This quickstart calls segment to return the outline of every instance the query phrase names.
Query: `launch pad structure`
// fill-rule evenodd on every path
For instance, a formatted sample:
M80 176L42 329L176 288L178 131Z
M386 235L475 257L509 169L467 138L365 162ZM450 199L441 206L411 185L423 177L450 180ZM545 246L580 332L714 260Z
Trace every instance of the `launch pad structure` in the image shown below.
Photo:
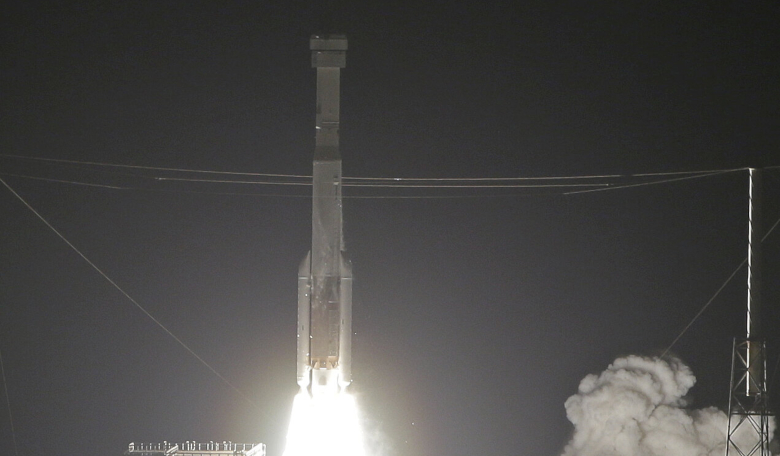
M749 204L748 276L747 313L746 338L734 338L732 354L726 456L772 456L769 449L770 421L772 414L770 410L767 389L766 346L762 325L761 291L762 191L761 169L750 168Z
M266 456L266 445L261 443L247 443L219 442L203 442L187 441L182 443L166 442L160 443L130 443L124 454L131 456Z

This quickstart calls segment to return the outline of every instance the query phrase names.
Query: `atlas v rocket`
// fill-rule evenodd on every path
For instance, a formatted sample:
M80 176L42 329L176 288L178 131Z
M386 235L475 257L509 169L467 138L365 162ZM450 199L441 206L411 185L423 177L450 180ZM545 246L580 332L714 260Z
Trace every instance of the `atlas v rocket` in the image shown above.
M340 69L346 66L347 39L340 35L312 36L310 43L312 54L312 67L317 69L316 132L313 168L312 217L312 248L300 265L298 284L297 375L298 385L311 391L324 390L335 391L351 383L352 272L350 263L345 254L343 235L342 204L342 173L339 141Z

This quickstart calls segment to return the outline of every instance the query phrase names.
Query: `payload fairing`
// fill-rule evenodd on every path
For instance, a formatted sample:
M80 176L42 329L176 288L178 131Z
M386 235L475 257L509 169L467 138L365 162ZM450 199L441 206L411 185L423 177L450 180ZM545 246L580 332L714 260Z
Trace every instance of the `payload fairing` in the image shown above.
M297 382L303 388L311 388L311 392L322 390L334 391L351 383L351 349L352 275L350 262L345 254L343 235L342 202L342 174L339 147L339 123L340 69L346 65L347 39L340 35L311 37L312 65L317 71L316 133L313 169L312 215L312 248L300 266L298 284Z

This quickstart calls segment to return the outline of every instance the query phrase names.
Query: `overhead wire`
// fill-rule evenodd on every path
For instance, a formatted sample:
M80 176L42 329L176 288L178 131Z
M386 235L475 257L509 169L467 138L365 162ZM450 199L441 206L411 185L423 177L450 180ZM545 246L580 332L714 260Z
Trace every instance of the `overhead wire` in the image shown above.
M359 177L344 177L344 187L391 188L444 188L448 189L503 188L545 188L598 187L581 190L575 190L558 193L564 195L573 195L654 185L713 176L748 169L743 167L726 169L626 174L628 175L612 174L569 176L456 178ZM309 175L239 172L117 164L87 161L32 157L0 153L0 157L42 161L75 165L123 168L142 170L239 176L248 176L297 179L312 179ZM294 186L310 186L311 182L245 180L190 178L183 177L138 176L160 181L200 182L207 183ZM615 179L658 177L663 176L683 176L646 182L623 184L608 183L532 184L472 184L469 182L525 182L529 181ZM511 197L519 195L350 195L343 198L366 199L402 199ZM666 355L691 326L712 303L747 261L746 258L732 273L704 306L700 310L663 353L662 357ZM118 189L129 189L191 193L214 193L176 190L149 189L125 187L22 175L4 174L22 178L35 179L54 182ZM217 194L281 197L309 198L309 195L289 195L227 192ZM762 242L777 226L777 221L763 238ZM467 182L467 184L452 184L448 182ZM764 169L774 169L780 166L769 166ZM394 184L380 183L376 182L399 182ZM2 183L16 194L3 180Z
M548 191L528 193L521 192L490 194L473 194L444 195L440 194L362 195L343 195L343 199L446 199L469 198L501 198L527 196L573 195L598 191L614 190L667 183L737 171L746 168L682 171L628 174L605 174L558 176L520 177L413 178L403 177L343 177L343 187L409 190L409 189L442 190L496 189L543 190ZM267 179L244 180L145 175L118 173L132 177L151 180L157 182L180 182L234 185L251 185L293 187L311 186L311 176L292 174L239 172L108 163L102 162L26 156L0 153L0 157L86 167L126 168L145 171L206 174L233 176L253 176ZM244 192L196 191L172 189L149 188L142 186L87 182L75 179L61 179L16 173L7 175L20 178L121 190L160 191L164 192L255 196L262 197L308 198L308 195ZM614 182L618 180L683 175L670 179L653 180L648 182L630 183ZM608 182L593 182L599 178ZM557 190L573 189L567 192Z
M582 183L578 184L492 184L476 185L472 184L464 185L421 184L356 184L344 183L344 187L364 187L387 188L559 188L582 187L603 187L611 185L607 183L602 183L586 184Z
M359 180L395 181L508 181L531 180L554 180L577 179L619 178L625 176L619 175L576 175L574 176L551 176L529 177L497 177L467 178L419 178L397 177L351 177L345 176L344 179Z
M211 195L240 196L268 197L277 198L300 198L311 199L311 194L292 194L270 193L244 192L206 191L137 187L100 184L70 180L48 178L18 174L0 172L0 176L4 176L49 182L111 189L116 190L146 191L153 192ZM342 195L342 199L458 199L481 198L510 198L549 195L557 195L561 193L532 194L515 194L455 195Z
M737 167L739 168L723 169L712 169L708 170L688 171L663 172L647 173L641 173L631 174L631 176L639 177L656 176L666 176L686 174L701 174L716 173L726 171L738 171L747 170L749 167Z
M310 186L312 182L303 181L299 182L279 181L259 181L255 180L251 181L229 180L223 179L203 179L187 178L165 177L154 177L153 179L157 181L171 181L192 182L215 183L243 184L266 185L297 186Z
M684 175L699 175L704 176L747 169L743 167L730 169L681 171L629 174L605 174L583 175L550 176L478 177L421 177L417 178L409 177L363 177L343 176L344 186L360 186L357 184L347 184L348 181L407 182L488 182L538 181L549 180L576 180L611 179ZM76 165L105 167L124 168L140 170L239 176L249 176L296 179L311 179L312 175L223 171L186 168L179 168L108 163L102 162L25 156L13 154L0 154L0 157ZM153 177L157 180L177 180L195 182L282 185L311 185L308 183L269 181L241 181L214 179L205 179L166 177ZM458 185L452 187L481 188L478 186ZM390 185L384 184L388 187L405 187L401 185ZM590 186L586 184L572 184L572 186ZM439 185L428 185L427 187L439 187ZM656 183L663 183L667 181L656 181ZM451 188L443 184L442 188ZM377 188L384 185L377 184ZM645 183L634 185L647 185ZM371 185L359 184L365 186Z
M506 184L500 185L496 184L476 185L472 184L464 185L420 184L385 184L353 183L343 182L341 186L348 187L400 188L549 188L572 187L601 187L611 185L606 183L588 184ZM194 182L217 183L242 184L279 185L306 186L311 186L311 182L248 181L208 179L178 178L174 177L156 177L155 180L160 181L175 181Z
M23 175L10 173L0 173L0 175L5 176L21 178L25 179L45 181L47 182L62 183L85 186L106 188L119 190L123 190L130 189L127 187L122 187L110 185L102 184L89 183L77 181L59 179L47 178L36 176Z
M203 365L207 368L223 382L237 393L245 400L259 410L262 410L259 406L215 369L182 340L177 336L143 306L113 280L73 244L34 208L4 180L0 177L0 182L39 219L53 232L97 272L111 285L123 295L157 325Z
M684 177L631 184L620 185L613 183L566 183L562 184L542 183L532 184L528 183L508 184L406 184L356 183L344 182L341 186L356 188L411 189L559 189L591 187L585 190L577 190L562 192L535 193L533 196L556 194L561 195L573 195L597 191L614 190L660 184L716 175L736 171L730 169L703 174L695 174ZM153 189L135 186L124 186L87 182L70 179L60 179L11 173L0 173L2 175L26 179L121 190L132 190L163 191L180 193L220 194L227 195L249 195L269 197L279 197L308 198L310 195L289 195L274 193L260 193L205 191L190 191L163 189ZM251 185L301 187L312 186L310 181L291 182L287 181L273 181L216 179L140 176L132 176L156 181ZM453 195L343 195L343 199L442 199L465 198L495 198L525 196L531 195L520 193L511 194ZM498 181L504 178L478 178L478 180ZM560 179L576 179L582 176L564 176ZM394 180L408 182L407 178L387 178ZM364 181L375 178L358 178ZM508 178L514 180L527 178Z
M214 174L254 176L277 177L300 178L311 178L311 176L288 174L256 173L240 172L220 171L179 168L159 167L138 165L116 164L100 162L60 159L41 157L33 157L11 154L0 154L1 157L62 163L95 166L123 168L160 171L179 172Z
M744 170L746 168L738 168L736 169L731 169L715 171L704 174L699 174L691 176L682 177L634 184L629 184L613 186L606 188L591 189L575 191L565 192L564 195L571 195L596 192L599 191L614 190L660 184L667 183L712 176L731 172Z

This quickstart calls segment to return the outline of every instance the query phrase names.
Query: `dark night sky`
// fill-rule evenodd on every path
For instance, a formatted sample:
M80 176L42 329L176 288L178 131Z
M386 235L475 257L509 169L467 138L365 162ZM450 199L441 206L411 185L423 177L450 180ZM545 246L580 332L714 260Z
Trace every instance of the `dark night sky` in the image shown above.
M327 8L313 2L97 1L7 6L2 19L2 154L131 165L282 174L310 174L314 132L315 71L310 68L308 38L324 24L349 36L348 66L342 73L342 152L346 177L495 177L649 173L780 165L780 7L776 1L730 2L334 2ZM557 455L572 432L562 405L584 375L601 371L618 355L661 353L745 257L747 237L747 173L743 171L673 183L566 196L557 191L345 189L348 196L464 196L457 198L345 198L345 236L355 269L355 390L368 420L398 455ZM296 272L311 242L309 188L154 181L162 172L58 164L0 157L0 176L92 261L255 403L257 409L224 384L120 294L3 187L0 204L0 343L20 454L120 455L130 441L222 440L266 442L271 456L280 456L295 385ZM673 349L700 378L692 393L693 406L726 406L732 336L743 334L744 269ZM765 241L765 288L772 364L778 355L780 231ZM780 169L765 171L766 226L780 218ZM14 454L6 406L0 414L0 454ZM135 188L122 190L29 179L21 175Z

